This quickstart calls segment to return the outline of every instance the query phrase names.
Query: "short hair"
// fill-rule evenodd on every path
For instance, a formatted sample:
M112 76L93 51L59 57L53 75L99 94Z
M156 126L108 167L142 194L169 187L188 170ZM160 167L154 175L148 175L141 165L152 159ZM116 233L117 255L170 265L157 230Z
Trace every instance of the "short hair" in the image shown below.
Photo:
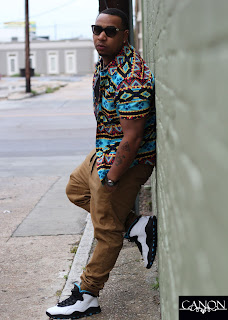
M106 14L120 17L122 21L122 25L125 30L128 30L129 28L129 23L127 15L121 10L116 8L108 8L104 10L99 13L99 15L102 14Z

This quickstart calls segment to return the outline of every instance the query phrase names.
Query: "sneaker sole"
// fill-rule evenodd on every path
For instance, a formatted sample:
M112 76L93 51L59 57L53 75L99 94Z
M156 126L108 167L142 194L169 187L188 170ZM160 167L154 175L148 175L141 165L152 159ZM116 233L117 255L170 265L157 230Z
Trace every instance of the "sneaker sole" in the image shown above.
M156 216L154 216L150 218L146 226L145 231L147 235L146 242L147 246L149 247L148 258L148 263L146 267L148 269L150 269L151 268L155 258L157 245L157 220ZM151 231L152 229L152 233Z
M91 315L97 314L101 312L101 308L99 307L92 307L90 308L84 312L75 311L75 312L70 315L52 315L47 312L46 313L49 318L54 319L78 319L84 317L93 316Z

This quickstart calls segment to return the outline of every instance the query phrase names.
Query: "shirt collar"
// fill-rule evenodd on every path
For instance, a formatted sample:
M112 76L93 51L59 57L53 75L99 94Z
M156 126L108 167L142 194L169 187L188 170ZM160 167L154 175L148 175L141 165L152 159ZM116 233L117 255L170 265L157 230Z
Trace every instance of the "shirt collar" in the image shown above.
M122 47L120 51L115 57L108 65L104 67L103 64L103 60L101 56L98 64L98 68L100 71L104 71L109 69L114 68L124 63L126 59L126 52L129 52L127 51L132 50L132 46L128 45L126 45Z

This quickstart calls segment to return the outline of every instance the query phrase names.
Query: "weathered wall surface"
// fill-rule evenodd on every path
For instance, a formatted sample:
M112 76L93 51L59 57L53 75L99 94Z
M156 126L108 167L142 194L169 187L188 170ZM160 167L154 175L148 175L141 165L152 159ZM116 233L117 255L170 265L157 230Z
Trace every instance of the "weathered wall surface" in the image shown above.
M156 80L157 134L157 183L153 182L154 190L153 198L156 202L159 220L159 268L162 320L178 320L178 295L227 295L227 271L228 259L227 248L228 238L227 234L228 216L228 190L227 186L228 176L228 64L228 0L142 0L144 25L144 57L155 74Z

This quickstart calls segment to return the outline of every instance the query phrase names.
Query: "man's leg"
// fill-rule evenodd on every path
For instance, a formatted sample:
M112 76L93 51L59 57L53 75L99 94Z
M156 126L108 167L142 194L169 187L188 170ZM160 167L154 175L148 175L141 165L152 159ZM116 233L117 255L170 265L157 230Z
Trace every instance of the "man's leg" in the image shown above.
M101 183L98 176L96 168L95 167L89 182L90 190L91 194L90 209L91 216L94 228L94 235L97 240L97 244L92 257L81 277L81 288L91 292L97 296L107 280L110 272L114 266L123 244L123 233L126 227L125 224L127 219L129 226L134 221L136 216L131 214L129 219L129 213L133 207L137 195L140 189L141 185L145 183L151 174L153 167L146 165L138 165L128 170L120 180L116 190L111 193L109 193Z
M129 214L133 206L136 197L141 185L145 183L152 171L151 167L143 165L138 166L128 170L121 180L115 192L109 193L101 183L97 173L96 167L93 162L93 152L85 160L82 165L73 172L67 187L67 194L70 200L77 205L91 212L91 215L94 227L94 234L98 241L92 258L81 277L81 286L76 284L75 285L71 296L67 299L53 307L48 309L46 313L50 317L56 319L69 319L73 317L78 318L101 312L97 298L99 292L103 287L108 278L110 272L116 261L123 242L123 232L125 229L125 223L127 219L129 224L135 219L135 215Z
M90 315L98 313L101 311L98 301L97 297L90 292L82 290L79 285L75 284L72 291L72 295L67 299L59 303L55 306L48 309L46 313L50 318L55 319L64 319L79 318ZM91 173L94 163L96 154L95 155L95 148L86 158L81 165L74 170L70 177L66 190L67 195L71 202L81 207L89 212L90 210L90 197L91 199L89 184L89 177Z
M92 169L95 159L96 155L96 151L94 148L88 155L80 166L75 169L70 176L70 178L66 188L66 193L70 201L76 205L84 209L89 212L90 212L90 200L91 196L90 192L89 181L91 174Z

